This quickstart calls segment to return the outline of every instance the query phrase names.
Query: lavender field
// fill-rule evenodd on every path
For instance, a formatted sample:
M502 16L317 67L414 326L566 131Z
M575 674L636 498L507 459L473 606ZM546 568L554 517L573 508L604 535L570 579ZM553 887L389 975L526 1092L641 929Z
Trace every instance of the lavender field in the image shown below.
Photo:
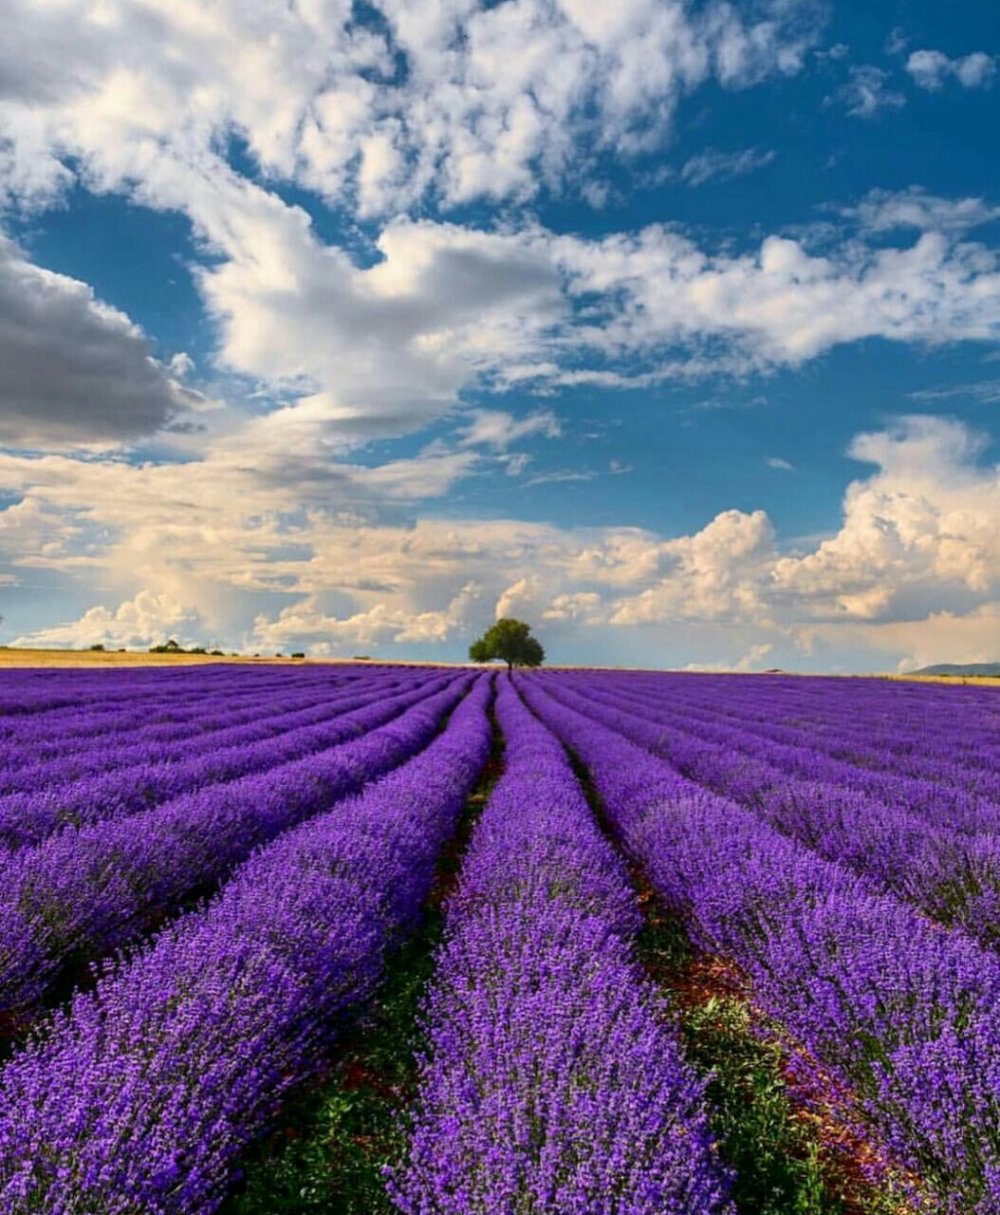
M0 689L0 1209L7 1215L280 1215L283 1211L468 1215L999 1215L1000 1175L1000 690L883 680L381 666L370 664L6 671Z

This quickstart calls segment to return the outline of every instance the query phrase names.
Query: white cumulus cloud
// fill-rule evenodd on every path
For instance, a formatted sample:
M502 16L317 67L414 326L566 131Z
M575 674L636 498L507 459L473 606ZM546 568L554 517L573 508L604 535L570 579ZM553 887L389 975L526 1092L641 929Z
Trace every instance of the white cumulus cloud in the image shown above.
M331 653L402 643L448 654L459 650L498 613L509 611L544 624L544 644L617 647L624 636L646 636L659 656L691 645L719 653L750 654L752 646L773 645L775 665L788 665L788 646L823 645L857 653L859 646L893 663L930 655L946 662L988 648L989 625L1000 608L1000 470L983 462L982 439L954 420L922 415L855 438L850 454L870 467L846 488L841 523L831 536L790 548L764 511L723 510L689 535L666 536L638 527L558 527L514 519L434 518L414 502L400 518L359 506L347 480L341 502L312 503L299 486L221 453L181 466L144 466L66 456L0 455L0 487L14 503L0 512L1 576L17 579L30 568L120 588L117 599L105 592L81 619L38 631L29 639L48 643L145 645L173 634L258 650L305 648ZM962 620L970 623L969 644L961 645Z
M141 590L130 600L123 602L113 609L100 605L88 609L78 620L42 629L15 639L14 645L47 648L83 648L99 644L107 648L146 648L154 644L161 644L170 638L182 638L199 627L197 612L163 595L158 595L146 590Z
M955 79L962 86L969 89L983 88L991 84L996 74L996 62L994 57L983 52L974 52L965 56L952 58L937 50L920 49L910 54L905 66L917 86L928 91L939 91L949 79Z
M587 0L510 0L502 6L463 0L375 0L364 15L347 3L284 4L277 0L222 0L208 8L197 0L112 0L47 4L10 0L0 55L0 168L9 194L47 202L78 173L107 190L137 182L145 196L172 207L169 178L181 169L204 173L234 133L266 175L295 181L365 215L391 214L428 196L452 206L479 199L526 199L544 182L559 186L579 177L579 146L623 158L664 145L681 99L711 80L731 90L799 71L823 20L816 0L763 0L746 11L718 0L702 6L683 0L629 0L610 9Z

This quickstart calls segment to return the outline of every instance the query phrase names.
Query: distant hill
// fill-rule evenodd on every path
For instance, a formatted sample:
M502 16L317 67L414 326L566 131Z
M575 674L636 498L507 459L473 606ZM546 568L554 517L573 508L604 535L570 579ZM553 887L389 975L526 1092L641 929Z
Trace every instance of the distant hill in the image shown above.
M911 673L919 675L984 676L1000 677L1000 662L988 662L986 663L956 664L937 664L924 667Z

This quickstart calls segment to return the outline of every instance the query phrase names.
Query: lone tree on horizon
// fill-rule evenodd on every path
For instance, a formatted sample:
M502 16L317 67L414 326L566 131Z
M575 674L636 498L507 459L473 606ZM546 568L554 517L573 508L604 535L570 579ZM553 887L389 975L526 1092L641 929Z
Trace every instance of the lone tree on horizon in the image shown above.
M478 639L469 647L469 659L474 662L487 662L499 659L505 661L509 672L516 666L538 667L543 663L545 656L543 647L537 639L531 636L530 626L522 621L506 617L497 621Z

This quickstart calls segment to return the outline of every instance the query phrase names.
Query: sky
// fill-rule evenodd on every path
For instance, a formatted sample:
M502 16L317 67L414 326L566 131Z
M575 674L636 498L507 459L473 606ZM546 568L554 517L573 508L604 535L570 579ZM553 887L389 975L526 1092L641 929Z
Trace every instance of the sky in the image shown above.
M454 660L498 616L527 619L553 663L718 669L865 672L1000 659L1000 10L993 0L706 0L0 0L0 644L144 648L167 639L249 652Z

